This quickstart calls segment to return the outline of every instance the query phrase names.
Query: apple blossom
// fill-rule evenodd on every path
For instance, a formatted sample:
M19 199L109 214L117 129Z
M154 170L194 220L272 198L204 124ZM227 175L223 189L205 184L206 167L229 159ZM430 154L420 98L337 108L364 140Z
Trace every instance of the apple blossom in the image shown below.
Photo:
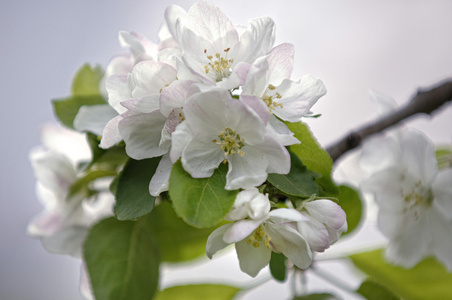
M379 207L378 224L381 231L389 240L386 256L391 262L408 268L412 267L427 256L434 256L450 270L452 270L452 240L448 237L452 236L452 207L451 203L452 195L452 169L444 169L438 170L433 143L423 134L413 129L400 129L393 134L374 139L372 143L368 143L364 146L361 159L364 164L369 165L365 162L374 161L380 155L383 162L383 167L376 168L369 178L362 185L363 191L372 193Z
M229 91L221 88L213 88L206 91L194 94L188 99L184 109L185 121L177 127L172 136L172 147L169 155L174 163L180 156L184 169L195 178L210 177L219 164L228 162L228 172L226 178L226 189L250 188L261 184L266 180L268 173L288 174L290 167L290 156L286 149L270 136L266 134L266 125L259 115L245 104L231 97Z
M312 261L312 253L307 242L303 237L296 229L296 222L306 221L308 219L295 209L290 209L282 208L270 211L270 204L267 196L262 194L255 188L242 191L238 194L231 213L225 218L236 222L221 226L211 233L207 241L206 248L207 257L211 258L218 251L229 245L234 243L239 260L241 270L249 275L253 277L257 276L261 269L268 265L271 256L271 252L283 253L288 259L298 267L302 269L307 269L310 265Z

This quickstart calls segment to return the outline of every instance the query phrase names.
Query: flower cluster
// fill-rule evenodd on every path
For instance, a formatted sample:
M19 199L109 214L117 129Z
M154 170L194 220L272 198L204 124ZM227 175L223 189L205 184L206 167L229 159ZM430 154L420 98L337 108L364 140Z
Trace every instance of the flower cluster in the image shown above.
M283 122L297 122L304 116L309 115L312 105L327 92L322 81L308 74L297 81L289 79L293 69L294 45L284 44L273 47L275 36L275 24L270 18L264 17L251 20L248 27L234 25L223 12L213 5L205 2L198 2L186 12L178 6L171 6L166 11L164 24L159 34L160 42L157 46L137 33L120 32L120 42L130 49L130 55L115 58L107 69L106 90L109 103L116 113L103 130L101 147L108 148L124 140L127 154L136 160L162 156L158 170L150 182L150 193L155 196L168 189L168 180L173 163L180 159L185 170L194 178L210 177L220 163L228 163L226 189L252 188L263 183L269 173L287 174L290 169L290 157L285 147L299 142ZM91 114L95 117L83 121L84 127L89 129L91 124L97 124L99 115ZM99 109L93 106L87 109Z

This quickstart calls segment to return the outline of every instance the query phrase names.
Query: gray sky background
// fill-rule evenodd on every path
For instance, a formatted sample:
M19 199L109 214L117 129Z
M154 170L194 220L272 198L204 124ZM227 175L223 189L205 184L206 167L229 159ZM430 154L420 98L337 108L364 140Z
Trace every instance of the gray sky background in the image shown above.
M82 299L78 292L79 262L69 257L48 254L37 240L29 238L25 233L27 222L42 209L34 194L35 180L28 159L28 151L39 143L38 135L41 124L55 121L49 99L68 96L72 77L77 69L86 62L105 66L112 55L124 52L120 47L117 38L119 30L137 31L156 41L164 10L169 4L178 4L187 10L195 1L110 0L86 1L58 1L54 0L30 1L21 0L11 1L0 0L0 98L3 105L0 114L1 147L0 194L0 298L7 300L39 300ZM377 116L368 94L369 88L377 89L391 96L401 105L420 87L427 87L452 75L452 2L447 0L365 1L352 0L336 1L262 1L224 0L214 2L229 15L234 23L246 24L248 19L267 15L276 21L276 44L287 42L293 43L296 49L294 79L309 73L321 78L326 84L329 93L314 106L314 112L323 114L321 118L308 121L314 133L322 144L326 145L358 125ZM431 119L425 118L409 123L426 132L435 142L452 143L452 110L450 106ZM269 295L270 288L259 288L244 299L262 299ZM285 290L285 287L272 286L271 290ZM225 255L218 260L229 262ZM366 235L358 235L362 242ZM209 267L214 274L219 272Z

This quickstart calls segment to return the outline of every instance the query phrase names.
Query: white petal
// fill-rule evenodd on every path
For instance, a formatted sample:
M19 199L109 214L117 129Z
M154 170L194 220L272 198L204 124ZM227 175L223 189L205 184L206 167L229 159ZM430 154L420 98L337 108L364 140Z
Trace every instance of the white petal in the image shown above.
M100 148L107 149L115 145L120 142L123 138L120 134L118 126L119 122L123 119L123 115L118 115L112 119L108 122L104 128L102 135L102 138L100 144Z
M79 131L88 131L93 133L99 136L101 136L106 125L110 120L118 115L116 111L109 105L95 105L87 106L87 105L80 107L80 108L74 120L73 124L75 129Z
M147 114L140 114L127 117L119 122L119 131L126 144L126 151L129 156L135 159L141 159L155 157L162 155L168 152L169 149L160 147L161 132L166 121L166 118L158 110Z
M159 100L161 113L166 116L170 114L173 109L178 108L182 108L185 104L186 100L188 96L190 86L194 83L194 81L188 80L176 80L167 87L162 90Z
M266 157L262 155L262 153L249 146L246 146L242 148L245 154L243 157L239 155L235 154L228 158L229 163L227 177L226 175L227 181L225 189L230 190L234 190L240 188L250 188L261 185L266 180L267 176L266 168L268 164Z
M246 219L235 222L224 234L223 238L224 242L229 243L227 244L235 243L239 242L247 237L265 221L265 217L264 219L252 220Z
M230 223L232 224L227 224L220 227L214 230L209 236L206 243L206 255L211 259L214 254L218 251L228 246L230 244L223 242L223 237L224 233L234 224Z
M309 218L308 218L298 211L294 209L283 208L279 208L279 209L272 210L269 214L270 220L272 223L277 224L281 224L291 222L300 222L309 220Z
M57 232L52 235L43 237L42 240L43 245L49 252L61 254L67 254L76 257L81 257L81 248L85 239L87 232L87 227L70 226L72 227L67 227Z
M163 155L155 172L150 182L149 189L151 196L157 196L161 193L168 190L168 183L172 168L173 164L169 158L169 154Z
M107 79L106 83L106 87L108 94L108 101L111 106L120 114L127 110L120 104L123 101L128 100L132 98L132 91L134 87L133 81L131 75L123 74L114 74Z
M61 214L55 210L50 211L46 211L41 214L33 219L30 223L27 228L27 233L33 236L39 237L53 234L62 228L64 224L64 220L62 218Z
M139 98L151 95L151 94L160 93L161 89L168 85L176 79L177 72L175 68L165 63L154 61L144 61L135 65L133 69L132 74L135 83L135 87L132 92L133 98Z
M312 201L305 204L304 208L308 211L309 215L317 220L321 223L335 230L337 230L343 227L344 223L346 223L346 215L342 208L337 204L330 200L322 199Z
M283 80L290 77L292 73L293 69L294 61L294 46L288 43L284 43L277 46L272 49L271 50L268 57L269 73L268 83L278 86Z
M263 244L256 248L251 245L248 245L246 241L244 240L235 244L236 250L238 257L241 270L245 273L255 278L259 272L270 262L271 254L271 250L266 247Z
M433 208L429 217L431 232L433 243L431 246L433 254L445 265L450 273L452 270L452 239L450 238L452 235L452 222L443 217L442 213L434 208ZM448 199L451 200L452 198Z
M121 102L121 105L126 108L130 111L136 113L149 113L155 110L159 109L159 95L157 94L152 94L147 96L146 96L136 99L124 100L126 101Z
M283 104L282 108L278 106L274 109L275 115L286 121L295 122L299 121L303 116L309 112L311 108L317 101L321 97L326 94L326 88L322 81L311 75L304 75L299 81L295 82L288 79L283 80L281 84L276 88L275 92L279 92L283 98L276 102Z
M198 139L192 138L188 143L183 151L181 161L185 170L190 173L192 177L197 178L201 178L210 177L214 171L224 159L224 153L219 146L215 144L210 141L206 142L197 140Z
M271 243L276 247L277 251L282 253L294 264L301 269L307 269L311 265L312 261L312 252L308 245L306 241L299 232L292 228L288 226L284 225L273 225L269 223L266 227L267 231L270 235L271 239Z
M241 44L240 53L239 57L240 61L244 61L252 63L255 59L268 53L274 43L275 37L275 25L272 19L267 17L261 17L250 20L250 27L240 36L240 40Z
M300 144L300 141L296 138L294 137L294 133L290 131L288 127L282 122L275 117L274 115L270 115L267 125L266 129L266 133L270 136L280 144L284 146L289 146L295 144Z
M452 168L442 169L438 174L432 186L434 198L434 205L438 205L441 209L445 216L450 220L452 219Z
M173 163L175 163L181 156L186 146L191 139L193 135L192 131L190 129L187 124L188 123L184 121L177 126L175 131L172 134L172 141L171 139L172 144L170 150L170 158Z
M247 105L256 112L257 115L261 118L266 126L270 116L270 115L268 107L267 107L263 101L258 98L253 96L241 95L240 100Z
M181 7L177 5L172 5L168 7L167 7L165 11L165 24L167 27L167 29L173 38L177 40L176 25L176 23L177 19L186 15L186 10ZM164 36L163 38L159 31L159 36L160 40L163 40Z
M301 235L305 238L309 245L311 249L318 252L322 252L330 246L330 240L328 232L323 224L313 218L312 220L297 223L297 228Z

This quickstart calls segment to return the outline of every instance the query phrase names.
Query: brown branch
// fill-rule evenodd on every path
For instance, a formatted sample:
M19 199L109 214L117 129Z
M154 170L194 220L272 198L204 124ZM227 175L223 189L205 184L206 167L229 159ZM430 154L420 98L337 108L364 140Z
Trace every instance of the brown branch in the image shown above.
M442 82L432 89L424 91L419 90L418 92L408 103L392 113L374 122L352 131L337 141L327 147L326 149L334 161L335 161L347 152L359 146L364 139L371 135L382 131L397 124L401 121L418 114L430 114L436 110L447 102L452 100L452 80L450 79Z

